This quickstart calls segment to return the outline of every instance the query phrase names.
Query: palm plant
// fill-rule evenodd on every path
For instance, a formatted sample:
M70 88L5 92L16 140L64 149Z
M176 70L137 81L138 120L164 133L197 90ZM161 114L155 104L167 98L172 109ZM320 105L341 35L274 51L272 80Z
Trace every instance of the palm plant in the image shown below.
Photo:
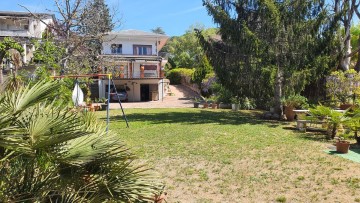
M329 126L328 127L329 133L329 137L327 138L334 139L337 134L338 129L339 125L343 123L347 120L346 113L343 113L330 108L325 106L320 105L315 108L311 108L310 111L311 118L309 119L319 119L327 122Z
M92 113L79 113L63 109L48 100L61 85L57 82L39 82L33 86L20 87L18 91L5 91L0 94L0 202L106 202L118 201L123 202L146 201L152 199L160 187L147 172L147 169L142 166L133 166L134 156L120 140L116 134L106 132L104 127Z

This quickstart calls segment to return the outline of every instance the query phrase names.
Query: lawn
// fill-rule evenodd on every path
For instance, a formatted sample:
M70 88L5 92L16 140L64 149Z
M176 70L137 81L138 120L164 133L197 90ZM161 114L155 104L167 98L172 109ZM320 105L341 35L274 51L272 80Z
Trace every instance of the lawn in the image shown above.
M118 133L127 145L131 147L133 152L137 154L140 162L147 162L165 185L168 193L167 202L360 202L360 164L335 156L323 153L331 143L325 141L323 135L304 134L292 130L292 125L284 122L266 121L257 118L254 111L233 112L225 110L179 109L125 109L131 127L127 128L119 110L111 110L111 122L110 129ZM105 120L105 112L98 112L99 117Z

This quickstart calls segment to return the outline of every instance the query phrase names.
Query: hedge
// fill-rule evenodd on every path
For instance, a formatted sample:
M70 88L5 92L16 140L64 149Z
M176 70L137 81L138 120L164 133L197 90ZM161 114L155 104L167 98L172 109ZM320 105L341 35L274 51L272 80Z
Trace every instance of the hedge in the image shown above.
M191 84L191 79L193 74L195 70L194 69L184 68L176 68L167 72L167 77L170 81L170 84L174 85L181 84Z

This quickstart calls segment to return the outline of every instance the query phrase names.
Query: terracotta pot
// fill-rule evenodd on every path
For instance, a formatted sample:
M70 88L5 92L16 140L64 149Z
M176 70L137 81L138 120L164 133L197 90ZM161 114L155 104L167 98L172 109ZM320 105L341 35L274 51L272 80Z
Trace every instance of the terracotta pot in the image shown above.
M292 107L285 106L284 111L284 112L286 116L288 121L294 121L295 113L293 110L295 109Z
M213 108L211 109L217 109L218 108L216 103L212 103L211 107Z
M204 103L203 108L208 108L209 106L209 104L208 103Z
M353 107L353 105L351 104L341 104L339 108L342 110L346 110Z
M119 77L120 75L120 78L124 78L124 73L120 73Z
M160 77L163 78L165 77L165 70L162 68L160 71Z
M140 66L140 78L144 78L144 66L142 66L144 65Z
M336 151L339 153L348 153L349 148L350 146L350 142L346 141L339 141L337 142L336 143Z

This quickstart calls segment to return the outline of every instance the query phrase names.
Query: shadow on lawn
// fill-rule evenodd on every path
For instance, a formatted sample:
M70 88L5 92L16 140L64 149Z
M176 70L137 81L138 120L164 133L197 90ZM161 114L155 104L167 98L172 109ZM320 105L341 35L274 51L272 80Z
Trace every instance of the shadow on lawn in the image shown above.
M212 111L202 110L199 112L175 112L151 113L132 113L126 116L130 123L135 121L146 122L144 121L150 122L154 124L171 123L201 124L213 123L221 125L237 125L246 124L259 125L257 124L267 125L274 128L283 125L287 125L286 123L277 121L273 121L263 120L259 118L259 112L255 112L249 111L245 112L219 111ZM113 120L121 120L124 118L120 115L121 116L111 116L110 119Z

